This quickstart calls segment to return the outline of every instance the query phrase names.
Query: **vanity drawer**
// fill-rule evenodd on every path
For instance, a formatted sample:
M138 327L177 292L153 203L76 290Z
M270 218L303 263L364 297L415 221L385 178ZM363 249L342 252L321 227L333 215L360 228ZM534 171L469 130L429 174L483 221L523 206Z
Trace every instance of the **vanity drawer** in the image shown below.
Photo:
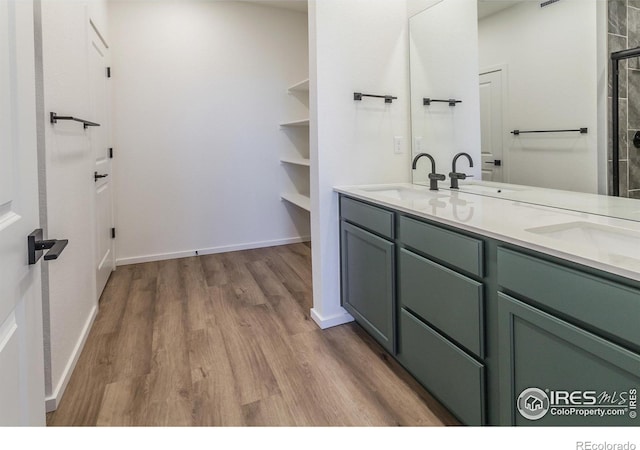
M393 212L382 209L341 195L340 204L340 214L341 218L393 240L394 235L393 230L393 222L394 216Z
M406 367L425 387L457 416L465 424L478 426L484 424L485 397L484 366L469 356L435 331L420 321L405 310L401 308L400 321L400 360Z
M593 327L634 345L640 348L640 327L637 322L640 315L640 290L631 288L559 265L503 248L498 248L498 282L500 286L535 302L571 317L586 325Z
M429 256L449 264L478 277L482 277L484 272L483 267L483 241L472 238L406 217L401 216L399 227L399 236L402 243Z
M469 278L410 252L402 248L399 259L399 296L401 305L479 357L484 358L483 295L483 285Z

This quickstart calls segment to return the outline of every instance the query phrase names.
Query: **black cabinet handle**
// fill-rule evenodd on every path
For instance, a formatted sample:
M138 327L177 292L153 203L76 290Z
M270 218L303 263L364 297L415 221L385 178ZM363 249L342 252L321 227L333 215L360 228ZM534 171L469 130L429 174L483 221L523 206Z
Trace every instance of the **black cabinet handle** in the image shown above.
M108 177L108 174L98 174L97 170L95 173L94 171L94 181L97 181L99 179Z
M49 250L44 256L44 260L56 260L60 255L68 244L68 240L43 240L43 229L35 229L28 237L28 261L31 266L39 260L43 253L43 250Z

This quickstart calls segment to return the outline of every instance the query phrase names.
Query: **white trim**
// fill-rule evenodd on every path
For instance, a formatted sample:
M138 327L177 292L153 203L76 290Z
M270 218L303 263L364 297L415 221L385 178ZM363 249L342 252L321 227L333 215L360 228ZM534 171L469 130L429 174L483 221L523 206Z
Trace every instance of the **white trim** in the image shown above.
M88 336L98 312L98 305L95 304L83 329L80 337L77 342L73 352L69 360L61 378L58 384L50 396L45 398L45 404L46 412L50 412L56 410L65 391L77 362L87 340Z
M339 313L328 317L322 317L313 307L310 311L311 317L314 321L321 329L325 329L354 321L354 318L349 314L343 310Z
M282 239L249 243L231 245L197 250L197 255L204 255L221 253L261 248L307 242L311 240L310 236L299 237ZM197 256L195 250L185 251L125 258L117 259L115 264L118 266L141 263L165 260Z

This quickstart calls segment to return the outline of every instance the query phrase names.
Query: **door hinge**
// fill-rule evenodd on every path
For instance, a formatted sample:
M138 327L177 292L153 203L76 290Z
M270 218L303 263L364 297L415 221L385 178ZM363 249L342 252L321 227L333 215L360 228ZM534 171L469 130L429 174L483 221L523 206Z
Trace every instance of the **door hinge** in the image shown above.
M111 238L114 239L116 238L116 228L111 228Z
M111 78L111 67L107 67L106 70L106 74L107 78Z
M113 148L110 148L108 149L109 153L109 158L112 159L113 159Z

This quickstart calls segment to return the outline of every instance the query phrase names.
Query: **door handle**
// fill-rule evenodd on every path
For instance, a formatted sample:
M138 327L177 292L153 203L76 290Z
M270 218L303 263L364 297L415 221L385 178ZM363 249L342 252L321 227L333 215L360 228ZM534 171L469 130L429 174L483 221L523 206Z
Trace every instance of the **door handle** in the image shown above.
M99 179L108 177L108 174L98 174L97 170L95 173L94 171L94 181L97 181Z
M489 164L494 165L498 167L501 166L501 160L496 160L492 161L485 161L485 164Z
M42 256L44 250L49 250L44 257L45 260L56 260L60 255L68 244L68 240L43 240L43 229L37 229L28 235L28 261L30 265L35 264Z

